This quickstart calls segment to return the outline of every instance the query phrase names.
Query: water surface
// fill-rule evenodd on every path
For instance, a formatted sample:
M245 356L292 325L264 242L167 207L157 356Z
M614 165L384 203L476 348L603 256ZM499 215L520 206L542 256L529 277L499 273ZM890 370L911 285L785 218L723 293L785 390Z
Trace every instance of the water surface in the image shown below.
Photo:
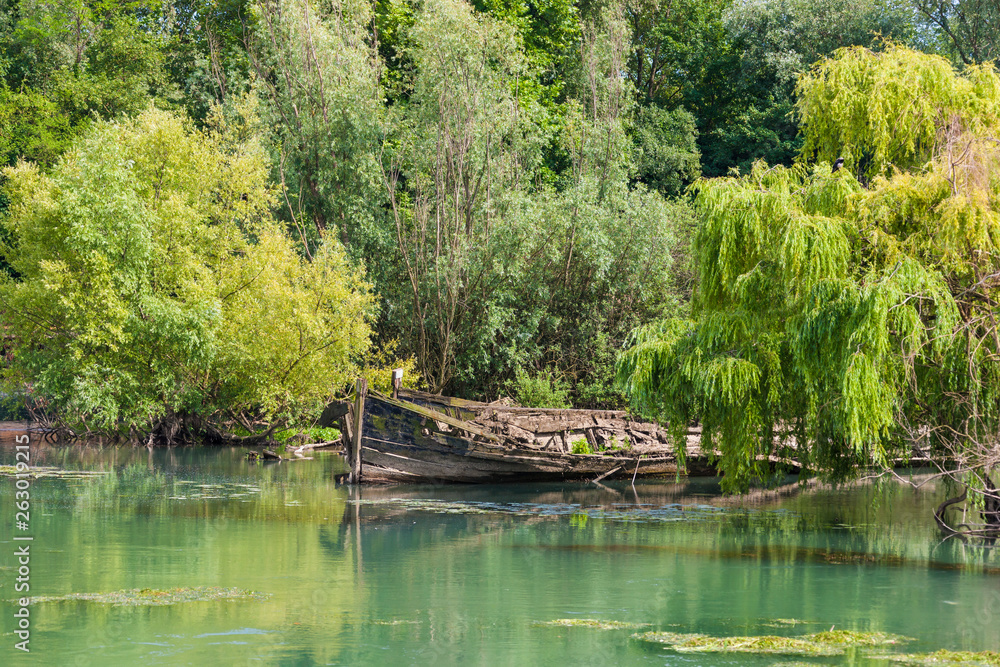
M1000 650L995 620L1000 609L1000 558L994 551L941 539L930 513L947 491L934 483L917 490L895 485L816 490L746 502L721 498L714 480L584 483L483 486L402 486L358 489L334 484L345 463L335 454L318 454L315 460L263 465L245 462L241 450L210 448L59 447L35 442L32 454L36 465L107 471L106 475L83 479L42 478L32 483L31 594L50 596L150 588L233 587L266 594L266 599L199 600L164 606L113 606L91 601L47 602L31 606L31 655L13 651L13 482L0 480L2 589L1 664L84 665L563 665L771 665L802 662L802 657L684 654L631 638L634 631L542 626L548 620L576 618L644 624L645 629L725 635L768 634L798 635L834 628L889 632L916 638L904 650ZM811 664L890 664L853 652L843 657L807 659ZM0 451L0 464L14 462L10 444Z

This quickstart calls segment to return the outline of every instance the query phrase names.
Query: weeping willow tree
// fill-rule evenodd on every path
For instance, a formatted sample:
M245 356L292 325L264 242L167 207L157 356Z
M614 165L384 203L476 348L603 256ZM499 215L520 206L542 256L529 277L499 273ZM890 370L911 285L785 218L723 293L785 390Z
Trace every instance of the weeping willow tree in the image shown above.
M693 247L698 279L691 320L666 320L635 331L618 364L618 379L638 410L669 423L680 446L688 423L701 421L705 446L719 450L725 488L735 492L774 475L769 460L783 456L831 479L845 479L872 470L884 470L920 451L978 491L988 510L995 496L989 474L1000 453L1000 338L995 315L1000 296L1000 149L996 140L1000 77L990 66L957 73L941 59L889 45L883 54L861 49L842 50L804 76L799 85L805 144L800 161L790 169L757 163L749 174L699 181L694 188L700 220ZM829 163L840 154L846 167L834 170Z

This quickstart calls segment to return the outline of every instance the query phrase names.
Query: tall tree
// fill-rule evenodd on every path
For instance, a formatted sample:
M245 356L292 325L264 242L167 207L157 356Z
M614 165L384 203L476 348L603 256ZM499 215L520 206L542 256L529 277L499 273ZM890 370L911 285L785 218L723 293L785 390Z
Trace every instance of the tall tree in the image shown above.
M868 469L885 471L895 459L927 453L985 498L995 498L990 479L1000 427L1000 335L994 313L1000 289L996 226L999 221L996 141L1000 79L992 67L975 68L958 75L943 59L892 46L880 55L859 47L836 52L801 81L799 107L806 133L807 160L790 168L757 164L747 176L700 181L695 202L702 216L695 243L698 278L694 321L672 320L639 330L620 361L619 376L638 407L669 422L679 438L692 419L702 421L704 445L719 447L727 490L770 479L769 456L790 457L809 469L834 478L855 476ZM830 170L830 156L849 155L845 168ZM863 167L867 189L851 172ZM859 154L871 159L860 167Z
M915 6L927 22L942 33L947 41L950 51L963 63L967 65L984 63L1000 59L1000 3L996 0L913 0Z
M371 254L368 245L377 233L373 226L384 200L379 194L376 152L383 117L378 54L369 39L370 12L366 4L316 3L306 0L264 0L257 5L257 29L250 49L257 81L268 103L265 108L277 148L276 164L278 177L285 189L282 212L298 232L308 252L329 229L336 229L340 242L357 258Z
M249 102L236 117L213 116L206 131L195 130L184 118L152 109L129 121L96 123L56 165L49 176L27 162L4 170L11 209L2 220L4 233L0 254L12 269L0 276L0 317L13 358L2 372L5 393L24 391L73 430L116 432L169 443L192 437L225 439L237 428L270 427L323 408L333 389L358 373L356 363L369 347L370 290L336 244L327 244L307 263L271 215L275 192L268 181L269 169Z
M458 333L466 319L477 316L466 308L471 294L481 289L490 272L490 238L497 219L498 200L526 174L516 135L523 118L514 94L514 82L521 67L521 56L511 28L501 21L475 16L466 5L450 0L431 0L425 4L412 30L412 57L416 70L409 102L397 109L393 134L388 136L383 164L383 184L391 205L399 254L408 280L409 326L423 376L435 391L444 388L453 378Z

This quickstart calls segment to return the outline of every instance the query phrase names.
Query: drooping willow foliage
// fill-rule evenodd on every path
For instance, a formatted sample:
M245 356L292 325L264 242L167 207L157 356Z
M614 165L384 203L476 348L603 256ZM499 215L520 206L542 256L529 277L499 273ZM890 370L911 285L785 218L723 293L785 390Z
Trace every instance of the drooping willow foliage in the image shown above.
M863 49L840 50L801 81L799 109L807 132L804 158L794 167L770 167L758 162L747 175L699 181L694 188L701 218L693 247L698 280L692 320L663 321L636 331L618 363L618 379L637 408L670 424L680 445L689 423L700 421L704 447L718 448L726 489L739 490L770 475L768 457L789 457L831 478L843 478L911 456L915 446L928 448L941 459L975 471L988 468L1000 421L1000 341L995 312L1000 296L1000 220L996 201L1000 191L1000 151L994 139L1000 80L993 68L983 67L958 75L939 59L894 47L879 55ZM847 167L834 172L829 161L843 154ZM867 173L855 175L860 156L868 156ZM972 96L959 104L956 90Z
M799 80L796 90L798 97L797 107L804 141L802 155L805 161L833 161L843 156L845 166L864 181L893 170L921 169L940 151L942 134L957 131L990 134L996 126L1000 105L999 81L992 65L970 66L959 77L947 60L888 43L884 51L876 52L863 48L840 49L832 58L821 61Z

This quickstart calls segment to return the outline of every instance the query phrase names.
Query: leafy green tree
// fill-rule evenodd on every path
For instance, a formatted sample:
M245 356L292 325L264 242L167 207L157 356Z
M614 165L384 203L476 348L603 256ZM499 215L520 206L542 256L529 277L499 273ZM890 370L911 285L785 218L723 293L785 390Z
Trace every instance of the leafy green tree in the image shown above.
M76 126L93 118L111 119L124 115L136 115L147 107L151 101L158 100L165 106L175 95L165 65L160 38L141 30L132 16L120 16L108 20L99 31L88 43L83 60L72 67L63 67L53 72L46 90L48 94L70 118Z
M448 0L427 1L413 28L411 57L417 70L408 104L398 109L386 147L390 151L383 164L383 184L392 209L397 248L409 287L399 295L409 318L406 335L421 365L421 373L433 390L440 391L452 380L459 333L477 313L466 308L473 294L493 293L490 236L500 220L497 206L525 172L518 139L521 116L512 85L522 61L511 27L490 18L477 19L466 5Z
M318 409L337 387L350 380L369 344L372 299L367 285L336 243L327 243L306 263L270 213L276 197L265 152L258 141L252 105L246 103L238 115L214 114L206 131L195 130L183 117L151 109L132 120L96 123L46 176L33 164L23 162L4 171L11 209L2 222L6 235L0 254L13 269L0 279L0 307L13 358L2 374L6 392L29 387L30 397L51 409L63 424L78 431L118 432L169 443L191 437L225 439L237 427L254 430L275 426Z
M223 104L230 96L239 97L249 90L251 79L251 64L246 45L257 27L251 0L173 0L159 11L150 12L141 17L141 24L147 32L164 34L162 48L166 69L173 84L180 93L179 100L191 117L200 122L207 118L214 104Z
M842 47L857 45L875 48L883 37L905 42L915 35L913 12L904 4L890 0L759 0L733 3L725 9L722 19L726 36L726 50L716 49L715 66L707 70L713 75L694 88L685 104L699 119L699 140L706 175L725 176L733 166L746 171L755 160L763 159L769 163L790 165L801 147L794 110L794 88L796 80L815 62Z
M600 19L583 24L576 63L567 66L565 115L557 139L567 162L557 188L538 181L546 135L531 119L526 100L516 94L516 82L526 66L517 34L507 23L473 13L459 2L428 3L416 20L411 37L414 84L406 105L395 107L386 153L385 189L393 207L401 267L410 282L399 288L380 282L401 341L415 353L431 388L466 394L497 394L517 368L531 374L548 367L575 388L593 387L610 355L596 355L669 299L671 253L678 218L687 213L683 204L667 204L659 194L628 185L634 170L628 129L635 103L631 84L620 77L628 48L628 26L613 6ZM590 390L587 401L615 400Z
M669 111L655 105L640 107L636 116L635 125L632 133L636 148L635 160L638 180L667 196L679 196L684 188L700 176L700 153L697 143L697 131L694 117L682 108Z
M696 202L701 218L694 245L697 279L694 320L673 319L639 329L619 363L619 379L638 408L669 422L682 445L684 428L695 419L703 424L703 446L720 448L725 488L734 491L771 478L769 456L791 457L807 468L833 478L851 477L869 469L882 470L919 449L989 496L991 460L1000 423L1000 344L993 310L998 296L996 237L998 179L995 137L1000 78L992 68L977 68L959 75L942 59L894 47L879 55L860 48L842 50L816 67L801 83L800 111L806 132L807 160L790 168L757 163L748 175L699 181ZM871 156L867 189L852 172L859 154ZM840 154L853 156L834 172L827 157Z
M65 150L76 135L70 119L54 102L36 91L13 92L7 89L0 89L0 152L5 166L12 166L20 157L46 167L51 166Z
M927 23L941 34L947 45L947 50L956 56L958 61L966 65L986 63L1000 59L1000 3L995 0L913 0L913 4Z
M0 25L0 39L4 54L3 72L5 85L0 90L0 146L5 164L12 164L21 157L47 168L92 121L139 113L153 102L165 107L177 102L177 91L171 82L163 52L165 42L155 24L150 31L148 17L154 9L147 1L118 3L90 2L45 3L27 0L10 4Z
M267 0L254 6L256 28L251 55L257 82L266 101L265 112L267 123L272 129L277 176L284 187L282 213L296 231L308 255L327 230L336 230L339 240L355 258L377 257L387 240L380 236L383 198L378 177L378 140L382 132L383 100L377 52L369 42L370 13L366 5L348 5L338 2L319 6L307 0Z
M943 138L964 131L980 134L991 131L996 118L995 73L991 67L969 67L963 77L957 77L949 61L890 44L882 54L856 48L840 53L834 60L838 67L821 67L803 77L798 84L798 112L801 116L804 141L802 150L805 159L831 162L843 156L845 165L865 180L899 169L919 169L940 150ZM882 108L873 105L873 100L880 101Z

